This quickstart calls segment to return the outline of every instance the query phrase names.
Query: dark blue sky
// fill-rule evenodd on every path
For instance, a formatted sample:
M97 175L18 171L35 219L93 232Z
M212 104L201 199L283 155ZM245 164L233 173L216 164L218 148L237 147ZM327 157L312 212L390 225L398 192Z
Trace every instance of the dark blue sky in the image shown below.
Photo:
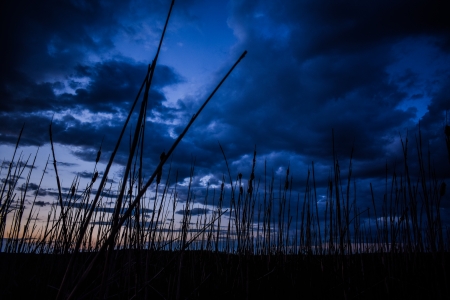
M353 172L362 199L366 199L369 183L373 182L379 197L384 191L385 166L402 170L401 136L410 138L410 165L416 166L415 137L420 120L424 144L430 149L432 161L436 164L438 179L448 181L450 170L444 135L446 111L450 110L450 24L443 1L290 1L237 1L177 0L160 56L150 100L146 150L146 174L150 174L162 151L168 149L199 106L242 52L247 49L248 54L212 100L174 153L172 166L180 172L180 183L187 177L194 157L196 165L194 185L203 186L208 182L219 186L226 168L218 143L222 144L234 177L240 171L247 178L250 174L254 145L257 149L257 176L262 174L265 159L269 170L281 181L289 164L295 188L302 193L308 170L314 160L318 185L325 186L332 166L332 132L334 128L337 157L345 174L353 144L354 148ZM22 146L42 146L49 153L48 124L54 114L54 141L60 145L57 156L77 172L90 172L103 136L103 162L113 147L126 115L145 75L147 66L154 57L170 1L74 1L8 1L1 10L0 126L1 159L8 159L21 127L25 123ZM127 148L125 144L117 160L119 168L126 160ZM71 177L64 181L69 186Z

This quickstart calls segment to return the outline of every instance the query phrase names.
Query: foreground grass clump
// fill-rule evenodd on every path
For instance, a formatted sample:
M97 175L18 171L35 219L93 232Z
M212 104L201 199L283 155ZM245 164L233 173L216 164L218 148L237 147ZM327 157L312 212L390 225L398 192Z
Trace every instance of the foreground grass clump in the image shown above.
M417 139L417 173L411 174L407 138L403 144L403 165L401 174L393 174L383 196L371 191L372 207L358 207L357 197L350 197L352 177L351 162L347 178L341 178L339 163L334 154L332 172L328 181L324 211L318 209L314 164L308 173L305 193L295 198L288 167L283 184L276 188L274 179L262 182L255 173L256 149L253 156L253 164L248 177L229 172L218 190L205 196L203 207L213 207L212 212L200 210L189 185L185 191L171 182L170 169L166 167L167 179L163 180L163 167L200 113L246 53L242 54L190 121L169 150L161 155L159 164L147 180L142 174L144 149L145 125L150 89L159 52L172 8L172 2L157 53L146 75L103 173L96 168L103 151L98 151L92 178L86 188L80 189L80 178L76 178L68 188L60 184L51 124L48 130L52 151L41 178L52 167L56 177L57 202L52 205L44 222L38 224L39 211L37 207L40 183L34 195L30 191L30 180L36 159L16 157L23 129L19 135L16 151L5 169L0 192L0 299L30 298L65 299L132 299L241 298L245 299L274 297L297 298L369 299L418 297L440 299L448 299L449 240L450 232L441 219L441 201L445 195L446 184L437 179L431 165L423 159L421 135ZM107 184L110 169L141 95L142 100L131 138L129 155L123 176L113 199L105 198L112 193L112 187ZM179 205L183 206L181 218L177 220L176 211ZM113 210L106 206L112 199L114 204Z
M352 176L350 170L346 184L342 182L337 160L329 180L325 211L320 211L317 207L314 164L308 173L306 190L303 197L292 198L292 182L288 170L283 184L276 188L274 180L262 183L255 176L256 150L247 183L239 173L226 189L223 183L218 191L205 196L203 205L214 203L215 210L193 215L199 205L189 191L180 197L178 187L169 183L171 169L163 185L160 168L154 177L158 180L152 185L154 200L141 199L127 216L130 205L139 195L139 183L130 184L118 215L107 209L102 195L93 209L91 190L97 179L96 172L86 190L78 191L77 177L62 199L53 205L42 228L36 222L38 214L34 209L38 191L32 197L30 211L24 215L29 177L34 168L29 168L26 182L19 185L19 178L29 163L12 160L1 188L1 243L3 251L0 255L0 298L7 299L32 297L59 298L82 298L147 299L151 297L165 299L208 298L212 295L221 299L269 297L298 298L300 292L313 298L364 299L418 297L438 299L447 299L449 295L449 230L441 218L441 201L445 195L446 184L433 177L432 166L424 166L419 136L418 151L419 167L417 176L410 175L408 160L408 139L403 143L404 161L401 175L393 175L386 191L381 197L372 192L372 208L359 210L356 197L350 200L348 187ZM175 219L175 209L181 203L184 208L181 221ZM17 199L14 191L19 186L22 192ZM93 214L91 221L86 221L90 210ZM120 228L114 233L114 223ZM374 223L370 227L365 219Z

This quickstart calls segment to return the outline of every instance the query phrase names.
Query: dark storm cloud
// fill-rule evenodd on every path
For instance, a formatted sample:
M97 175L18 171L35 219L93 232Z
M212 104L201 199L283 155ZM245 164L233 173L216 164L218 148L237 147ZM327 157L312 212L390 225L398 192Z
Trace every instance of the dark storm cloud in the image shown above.
M52 203L48 202L40 201L36 201L33 203L37 206L43 207L46 206L52 205Z
M194 208L190 210L189 209L189 214L193 216L197 215L201 215L209 213L210 210L206 208ZM180 210L176 211L176 214L184 215L187 212L184 210Z
M32 75L43 76L53 73L70 73L73 67L86 58L86 54L94 54L101 55L114 48L113 37L121 32L132 33L141 30L144 24L155 25L168 10L168 4L163 1L154 1L150 3L143 1L45 1L41 2L29 1L16 1L3 6L1 20L3 41L7 41L0 51L2 58L7 58L4 64L6 73L2 73L2 80L11 70L19 69ZM182 7L190 3L181 3Z
M38 196L45 196L47 195L47 191L44 189L40 188L39 190L35 190L33 194L33 195Z
M126 32L131 37L139 35L145 24L159 33L163 12L167 12L168 4L161 2L148 3L142 5L141 1L121 1L105 3L98 1L47 1L40 3L23 1L6 4L2 10L2 36L5 46L1 47L2 67L0 73L0 113L2 120L0 127L0 139L4 142L12 144L16 142L19 130L25 122L26 132L22 138L22 145L39 145L48 142L48 127L51 115L55 112L68 112L61 120L54 120L53 130L56 142L87 147L98 147L97 141L109 133L114 136L104 138L107 144L113 140L123 118L131 106L147 70L147 64L123 56L115 50L114 37ZM158 64L150 96L151 100L150 107L156 111L161 111L161 103L166 99L160 90L165 86L178 83L183 79L172 68ZM83 122L73 116L79 117L82 111L88 111L94 115L100 112L114 114L107 124L89 121ZM190 1L180 5L181 11L175 13L185 19L190 17L187 10ZM93 55L101 59L92 60Z
M94 173L85 171L83 172L77 173L80 177L90 179L94 178L93 177ZM100 175L102 174L100 173L99 173Z
M7 181L6 178L1 178L0 182L5 183L13 185L17 183L19 179L24 179L23 177L15 175L11 175L7 178L9 179Z
M57 165L60 165L64 167L70 167L77 166L77 164L68 162L61 162L57 161Z
M16 162L6 161L7 160L2 161L1 167L4 168L9 168L11 165L11 168L16 168L23 169L24 167L26 168L30 168L33 166L30 164L26 164L26 163L23 159L23 157L22 156L22 160L18 161L20 162Z
M403 110L398 106L408 97L403 87L408 86L412 88L420 83L416 77L420 75L410 70L403 77L393 80L386 69L400 59L393 52L393 48L400 42L408 38L428 38L427 42L443 55L448 55L447 47L449 26L442 7L438 2L415 1L411 3L403 1L383 1L371 4L364 3L320 1L316 2L294 1L279 3L267 1L232 1L229 24L240 40L235 49L247 49L249 53L200 118L187 139L204 154L219 140L224 146L230 161L237 160L245 153L250 154L253 145L257 145L259 158L271 152L288 151L299 154L304 162L332 160L332 129L334 129L335 150L339 158L348 158L354 145L353 159L364 163L371 172L361 173L364 177L380 175L378 163L390 157L398 158L401 148L392 153L390 145L406 134L406 129L416 130L415 118L418 112L414 109ZM430 121L442 125L445 99L437 109L438 94L434 94L429 109L437 108ZM449 68L443 67L443 74L435 74L436 87L445 96L443 83L448 81ZM209 165L219 162L219 155L201 155ZM284 165L291 159L287 155Z
M131 107L131 103L139 89L139 85L145 73L145 66L133 64L128 62L109 61L101 64L97 64L92 67L92 74L91 81L86 88L76 90L76 95L68 94L56 95L51 91L52 97L47 97L37 92L33 91L24 96L19 93L13 93L15 98L2 98L4 111L0 113L5 121L2 125L2 141L13 143L17 142L18 130L25 123L25 133L22 138L22 144L41 145L49 141L48 127L50 123L49 117L44 115L47 111L68 111L62 118L53 120L52 130L55 142L77 146L92 147L99 147L101 139L104 138L106 149L112 148L124 122L123 116ZM157 68L161 75L155 75L154 81L156 85L161 87L179 82L180 78L169 67L161 66ZM74 116L79 117L82 110L88 110L92 113L113 113L109 119L98 121L82 121ZM161 92L154 90L150 94L149 107L156 112L162 110L161 103L166 99ZM155 136L155 140L160 140L164 137ZM88 160L95 159L96 153ZM160 133L168 133L164 128ZM87 152L93 152L91 148Z
M1 93L0 111L7 113L18 112L27 113L43 111L57 111L73 109L80 110L86 109L94 113L101 112L118 112L129 109L138 91L146 73L147 66L130 61L110 60L90 66L83 66L77 65L75 69L74 78L85 75L80 74L80 67L89 70L88 84L84 87L80 87L73 80L71 88L75 88L75 94L65 93L56 96L55 90L65 88L63 83L51 83L47 82L38 84L24 74L10 76L2 82ZM159 88L180 82L181 78L170 68L166 66L157 66L153 87ZM152 107L159 107L166 98L157 90L151 90Z
M93 112L113 112L122 109L128 109L133 101L142 83L146 73L146 66L142 64L135 64L122 61L116 61L114 60L95 65L90 71L89 77L91 82L86 89L81 88L76 90L76 95L65 95L61 97L66 99L83 109L88 109ZM172 69L166 66L157 66L153 83L153 87L158 89L168 85L179 83L181 79ZM152 90L150 94L151 104L152 108L161 106L161 102L165 100L164 94L156 90Z
M21 186L17 188L17 190L22 191L29 190L34 191L38 189L40 187L36 184L34 183L29 182L31 183L25 184L25 183L21 185Z
M450 111L450 103L449 99L450 91L450 73L445 79L445 80L442 84L441 88L438 92L434 94L431 102L428 108L428 112L424 116L422 120L421 124L426 127L439 126L437 127L443 128L444 123L442 120L443 112Z
M446 19L445 9L441 1L380 1L368 3L348 1L337 1L324 0L322 1L285 1L282 5L272 1L232 1L232 11L231 22L234 29L239 31L246 40L251 40L257 37L263 40L275 42L282 42L285 37L292 39L283 43L273 43L272 49L278 47L282 50L291 49L290 53L307 57L335 53L339 51L343 53L355 53L373 46L379 46L381 42L391 42L397 38L412 35L428 34L433 35L439 34L447 43L449 38L446 34L450 26ZM297 42L292 40L298 38Z

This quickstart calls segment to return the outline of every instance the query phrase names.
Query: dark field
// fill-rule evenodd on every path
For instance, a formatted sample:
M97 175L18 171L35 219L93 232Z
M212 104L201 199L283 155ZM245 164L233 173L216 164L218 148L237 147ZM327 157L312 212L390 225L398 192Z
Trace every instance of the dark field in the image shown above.
M147 297L153 299L210 299L265 299L274 297L286 299L406 299L448 299L448 289L449 281L445 272L449 269L449 255L383 253L345 256L295 255L236 255L210 251L158 252L115 251L107 286L107 299L145 299L145 291L143 287L145 264L138 265L134 261L149 254L147 289ZM43 255L9 254L1 253L0 258L2 271L0 276L1 288L0 299L54 299L57 294L57 288L65 271L64 267L68 262L68 257L63 255ZM103 264L97 264L75 297L91 299L97 297L102 278ZM75 278L90 255L84 253L79 255L71 275Z

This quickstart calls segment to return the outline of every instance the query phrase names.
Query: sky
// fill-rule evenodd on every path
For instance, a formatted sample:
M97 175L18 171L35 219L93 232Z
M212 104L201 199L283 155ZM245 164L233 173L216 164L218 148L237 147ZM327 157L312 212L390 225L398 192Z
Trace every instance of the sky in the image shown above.
M228 172L219 144L223 147L234 180L239 172L247 181L251 173L253 153L256 146L256 177L263 181L264 170L278 182L282 182L289 167L293 190L300 194L304 193L307 176L313 161L320 200L325 197L327 184L333 167L333 144L345 180L352 153L352 175L357 187L358 205L364 208L370 204L369 186L371 182L378 200L385 194L386 165L390 174L403 172L402 140L409 139L408 163L413 171L417 166L416 140L420 126L424 152L429 151L438 181L450 183L450 165L445 142L446 112L450 110L450 23L443 1L364 1L176 0L160 54L150 95L146 134L144 174L148 177L153 171L162 151L167 151L192 116L244 50L249 51L196 121L171 158L172 169L179 172L178 182L182 187L188 180L191 166L195 164L193 183L200 195L206 186L218 187ZM103 152L98 169L103 170L148 67L154 57L170 4L169 0L139 1L35 1L23 0L4 3L1 10L0 129L0 159L9 162L22 125L24 129L20 145L25 156L39 149L36 177L32 181L36 184L50 152L48 127L53 117L53 138L63 184L67 189L76 174L89 179L93 172L97 152L101 145ZM119 152L113 168L114 180L118 182L126 160L129 147L126 140ZM42 186L49 194L56 189L54 176L50 171ZM41 200L44 206L55 201L54 197ZM450 221L450 213L442 212ZM442 207L450 209L447 201Z

